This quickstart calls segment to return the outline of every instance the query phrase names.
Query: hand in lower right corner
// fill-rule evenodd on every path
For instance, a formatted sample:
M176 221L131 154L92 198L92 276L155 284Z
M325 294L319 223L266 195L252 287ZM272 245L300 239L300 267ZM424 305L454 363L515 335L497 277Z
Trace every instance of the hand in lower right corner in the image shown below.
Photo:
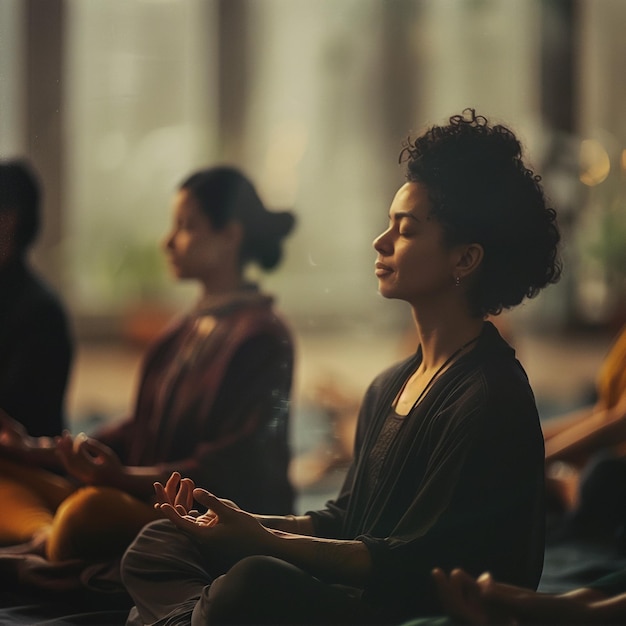
M432 572L442 606L446 613L450 617L457 623L476 625L487 624L487 615L480 600L480 590L475 580L468 575L464 576L462 570L453 570L450 574L446 574L441 568L435 568Z

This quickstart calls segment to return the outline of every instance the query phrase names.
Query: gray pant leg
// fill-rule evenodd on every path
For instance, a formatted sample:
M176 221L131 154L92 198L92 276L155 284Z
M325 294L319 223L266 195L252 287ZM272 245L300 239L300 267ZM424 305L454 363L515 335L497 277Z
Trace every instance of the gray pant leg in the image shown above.
M144 527L127 550L123 558L121 568L123 582L135 603L127 622L127 626L176 626L189 625L194 607L206 586L210 584L212 579L205 566L205 560L192 540L167 520L159 520Z

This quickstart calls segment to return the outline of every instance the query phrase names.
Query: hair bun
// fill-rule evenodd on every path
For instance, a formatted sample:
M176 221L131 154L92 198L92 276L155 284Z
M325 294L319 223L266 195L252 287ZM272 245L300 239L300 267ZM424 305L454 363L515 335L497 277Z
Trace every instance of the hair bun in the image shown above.
M277 266L282 257L282 241L294 228L296 221L294 214L289 211L271 211L265 210L255 215L256 219L251 220L244 224L245 236L244 251L249 259L257 261L263 268L269 270Z
M242 262L255 261L265 269L271 269L277 266L282 256L281 242L289 234L295 225L295 216L289 211L272 212L266 209L251 181L237 168L226 165L221 165L195 172L184 181L180 187L189 190L199 202L200 209L210 220L214 228L220 229L233 219L241 223L244 234L241 249Z

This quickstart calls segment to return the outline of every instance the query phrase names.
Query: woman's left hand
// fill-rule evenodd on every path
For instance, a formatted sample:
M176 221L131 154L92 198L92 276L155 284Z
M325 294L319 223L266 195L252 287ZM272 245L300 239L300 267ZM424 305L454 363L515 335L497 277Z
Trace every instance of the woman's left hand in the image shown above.
M119 458L109 447L96 440L82 433L73 438L67 432L57 441L56 452L68 473L82 482L91 485L102 485L117 486L123 482L124 467Z

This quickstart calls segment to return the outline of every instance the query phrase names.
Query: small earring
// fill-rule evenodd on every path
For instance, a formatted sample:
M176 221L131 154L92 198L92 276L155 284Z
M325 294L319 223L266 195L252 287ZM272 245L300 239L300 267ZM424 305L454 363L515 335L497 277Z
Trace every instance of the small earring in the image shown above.
M460 276L457 275L455 278L455 286L458 287L459 287L460 283Z

